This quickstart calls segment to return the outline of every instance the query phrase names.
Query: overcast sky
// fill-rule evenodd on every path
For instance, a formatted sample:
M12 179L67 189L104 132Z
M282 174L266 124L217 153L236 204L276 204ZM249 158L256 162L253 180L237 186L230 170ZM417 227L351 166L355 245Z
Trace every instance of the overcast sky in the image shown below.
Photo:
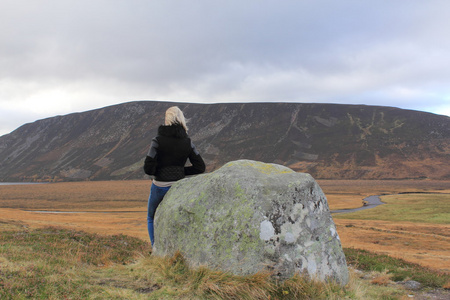
M203 0L154 1L124 0L0 0L0 135L8 133L25 123L52 116L88 110L135 100L161 100L199 102L308 102L383 105L450 115L450 1L446 0L322 0L293 0L273 1L255 0L225 1Z

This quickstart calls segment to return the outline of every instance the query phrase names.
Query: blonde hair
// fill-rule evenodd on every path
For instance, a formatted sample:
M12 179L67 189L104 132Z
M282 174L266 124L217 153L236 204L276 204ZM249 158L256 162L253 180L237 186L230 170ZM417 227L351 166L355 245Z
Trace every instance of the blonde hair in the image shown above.
M188 128L186 124L185 118L182 111L176 106L173 106L166 110L165 117L165 125L171 125L178 124L182 125L186 132L188 131Z

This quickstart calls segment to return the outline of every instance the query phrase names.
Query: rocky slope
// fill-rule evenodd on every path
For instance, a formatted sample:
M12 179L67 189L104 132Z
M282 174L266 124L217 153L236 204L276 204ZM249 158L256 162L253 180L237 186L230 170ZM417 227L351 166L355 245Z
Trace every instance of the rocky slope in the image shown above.
M384 179L417 178L450 179L450 117L388 107L349 105L282 103L260 103L196 104L142 101L122 104L85 112L53 117L24 125L11 133L0 137L0 181L114 180L146 178L142 170L143 161L159 124L163 123L164 110L173 105L177 105L185 112L192 139L201 152L210 170L216 169L229 161L243 158L285 165L295 170L309 173L316 178L357 179Z

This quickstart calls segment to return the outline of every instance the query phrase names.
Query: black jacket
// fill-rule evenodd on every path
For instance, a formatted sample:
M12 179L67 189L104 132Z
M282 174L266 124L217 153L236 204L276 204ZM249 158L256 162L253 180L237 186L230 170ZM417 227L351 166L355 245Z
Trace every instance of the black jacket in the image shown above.
M155 180L160 181L176 181L181 179L188 175L199 174L205 172L205 163L184 129L180 124L167 126L161 125L158 129L158 135L153 139L144 164L144 170L146 174L155 176ZM187 159L191 162L191 166L185 167Z

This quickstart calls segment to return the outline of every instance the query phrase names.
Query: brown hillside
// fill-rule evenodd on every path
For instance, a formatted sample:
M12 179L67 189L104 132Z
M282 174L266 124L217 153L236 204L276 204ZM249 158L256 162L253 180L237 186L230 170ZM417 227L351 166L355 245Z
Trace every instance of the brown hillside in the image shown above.
M392 179L419 178L450 179L450 117L388 107L352 105L285 103L265 103L195 104L143 101L122 104L85 112L54 117L26 124L9 134L0 137L0 181L116 180L145 178L142 165L150 143L163 119L164 111L172 105L177 105L185 112L192 139L201 152L210 170L216 169L228 161L244 158L287 165L295 170L310 173L317 178L352 179Z

